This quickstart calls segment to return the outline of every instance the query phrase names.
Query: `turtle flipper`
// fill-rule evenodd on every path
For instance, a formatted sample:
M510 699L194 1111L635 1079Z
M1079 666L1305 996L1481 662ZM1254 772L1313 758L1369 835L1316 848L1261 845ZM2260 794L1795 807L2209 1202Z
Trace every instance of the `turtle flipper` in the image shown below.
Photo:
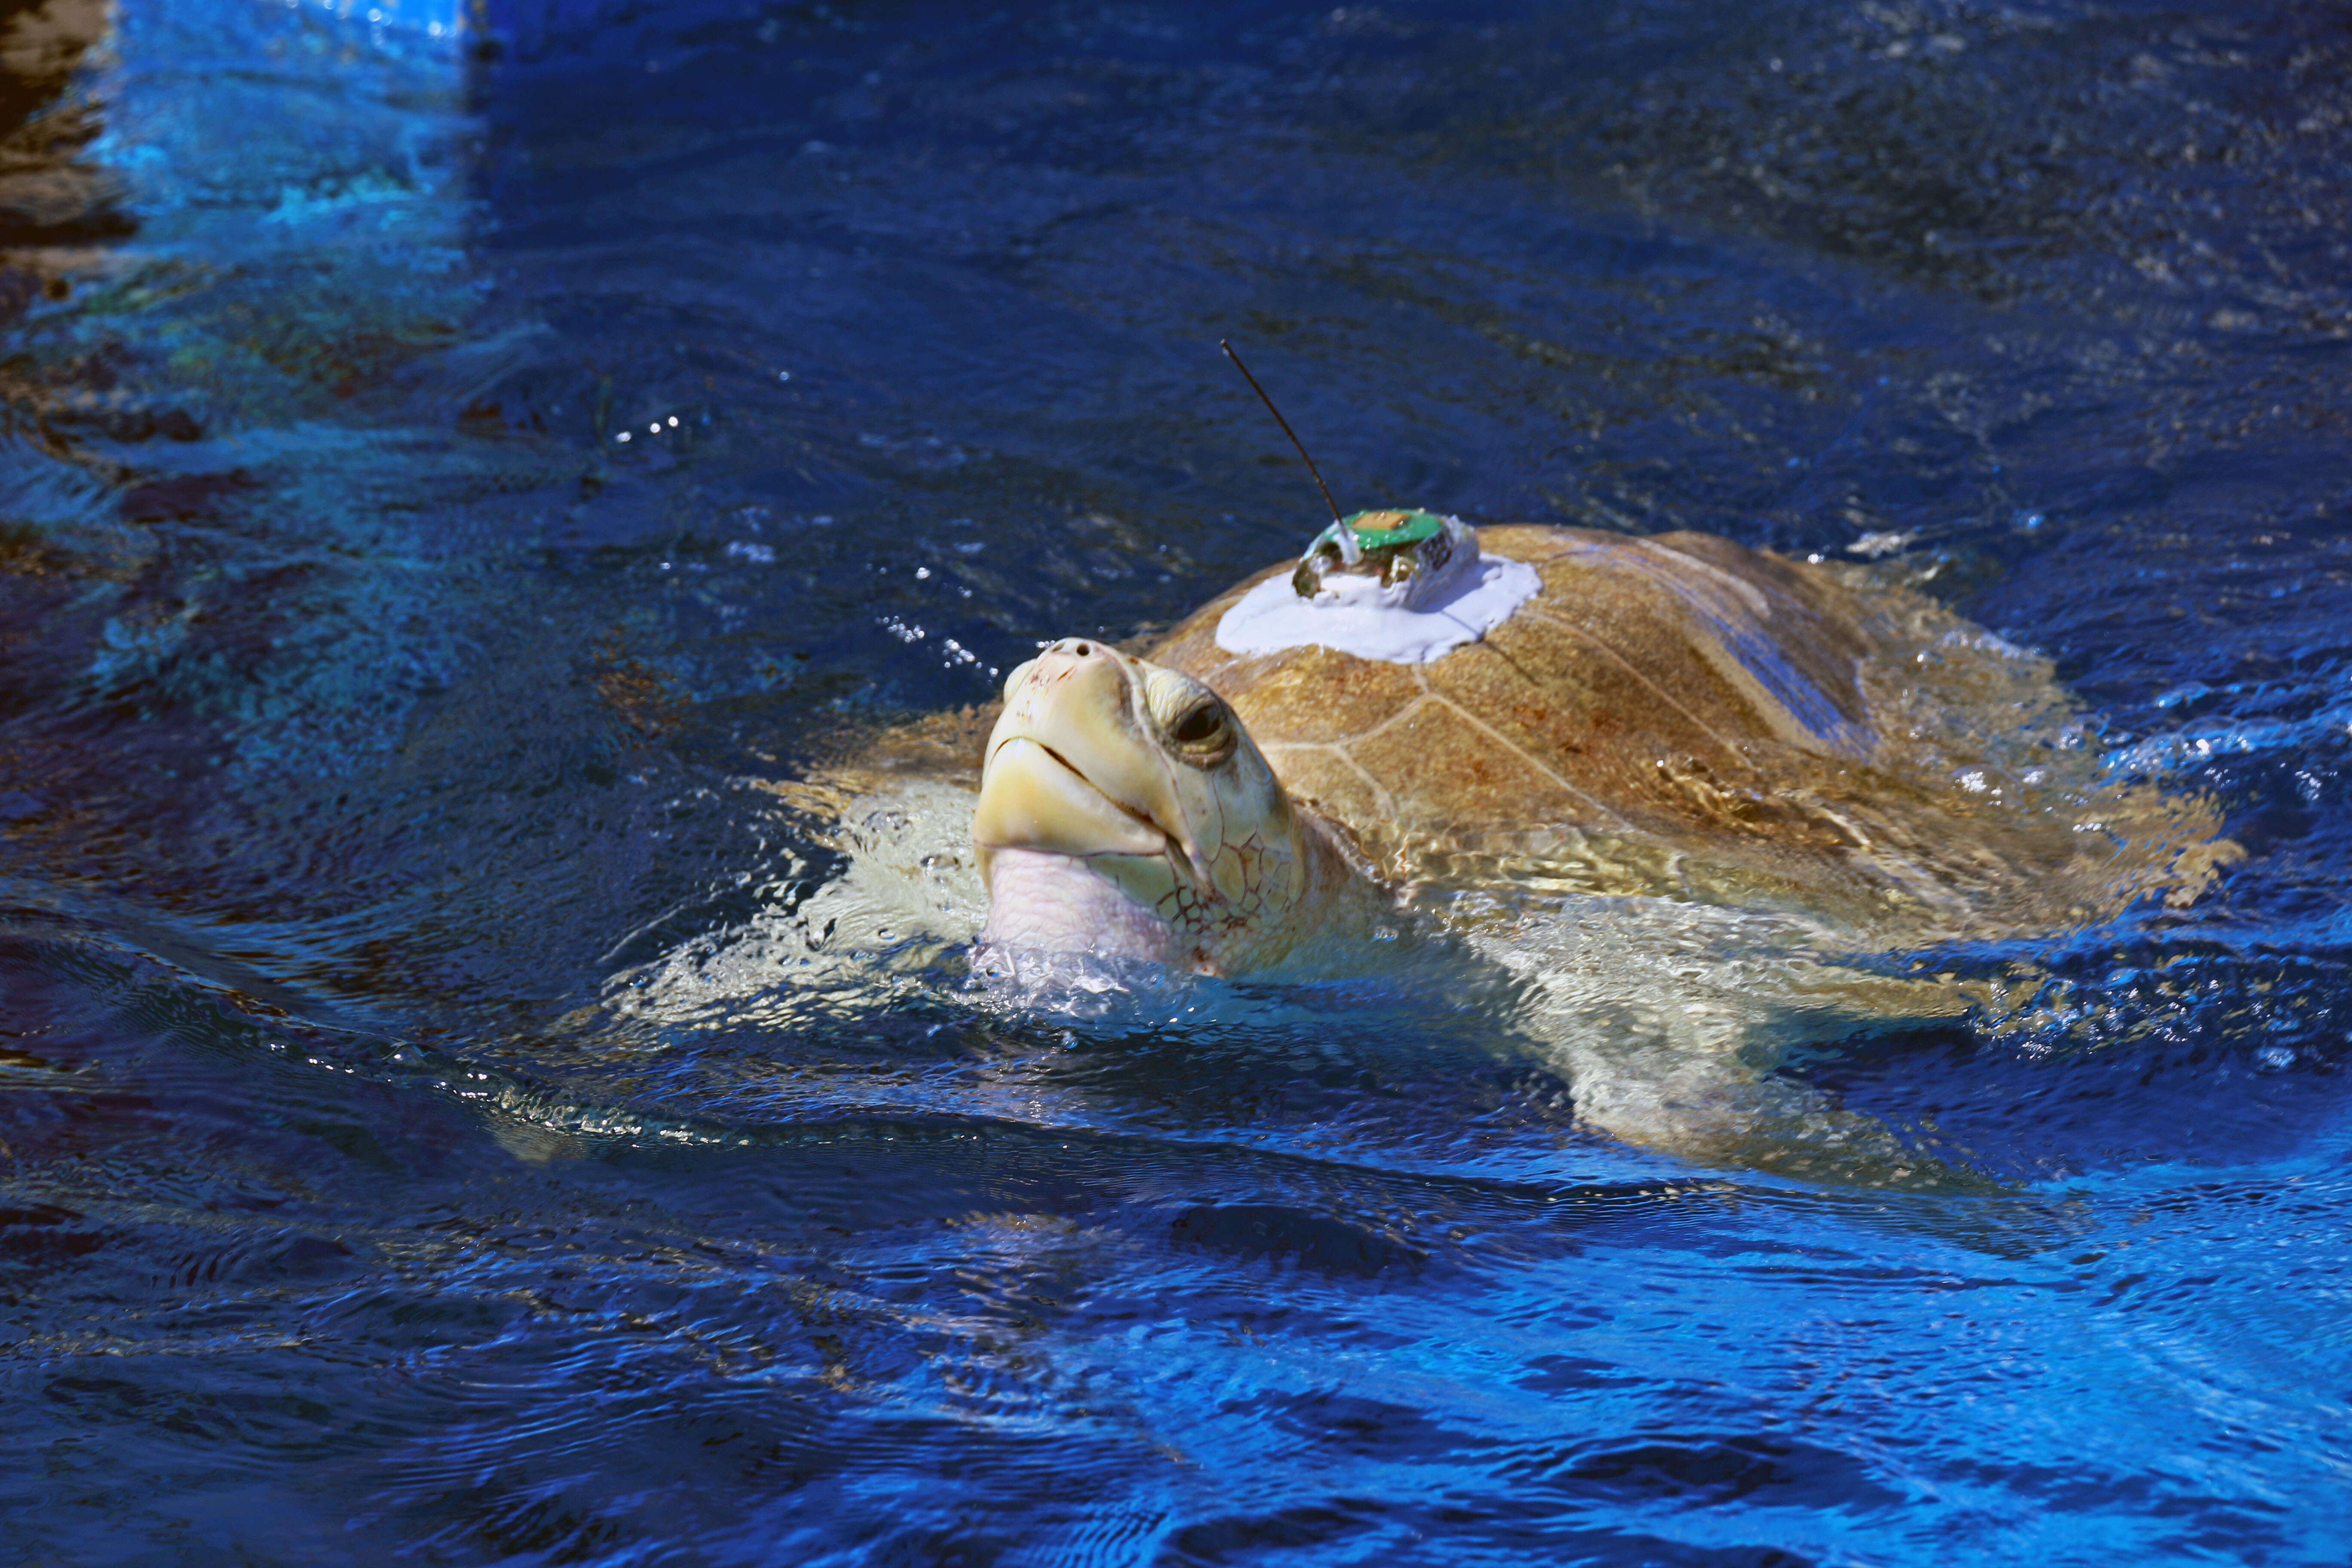
M1907 1145L1879 1119L1844 1110L1817 1089L1752 1070L1738 1056L1669 1057L1637 1065L1572 1052L1565 1062L1580 1122L1631 1143L1708 1167L1749 1170L1829 1185L1943 1193L1989 1193L2009 1189L1983 1173Z
M1790 1050L1879 1026L1959 1019L1983 1000L1968 983L1943 976L1890 976L1839 963L1811 951L1811 927L1790 919L1649 900L1611 900L1602 910L1574 907L1551 921L1525 922L1509 940L1478 942L1487 954L1522 974L1537 1002L1519 1022L1569 1082L1580 1123L1610 1136L1703 1165L1762 1171L1838 1185L1946 1191L1997 1191L2000 1184L1972 1169L1911 1146L1878 1119L1844 1110L1831 1096L1774 1070Z

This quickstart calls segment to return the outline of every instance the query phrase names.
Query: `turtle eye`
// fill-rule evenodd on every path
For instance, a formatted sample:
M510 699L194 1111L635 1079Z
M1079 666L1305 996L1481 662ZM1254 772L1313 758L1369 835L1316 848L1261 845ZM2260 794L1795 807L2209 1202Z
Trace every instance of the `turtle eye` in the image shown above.
M1232 729L1221 703L1212 700L1192 705L1167 727L1168 738L1190 761L1211 766L1231 750Z

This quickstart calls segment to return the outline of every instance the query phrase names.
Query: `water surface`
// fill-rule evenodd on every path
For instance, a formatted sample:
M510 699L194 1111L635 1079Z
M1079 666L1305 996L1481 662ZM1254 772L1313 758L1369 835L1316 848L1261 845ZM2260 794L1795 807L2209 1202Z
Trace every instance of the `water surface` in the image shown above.
M2341 1563L2352 1358L2345 1271L2352 998L2347 384L2352 37L2330 13L2286 4L1054 5L510 4L467 11L192 0L108 12L56 1L8 14L0 552L0 1531L17 1561L65 1563ZM2136 908L2103 930L1929 954L2011 998L1969 1018L1803 1040L1777 1075L1984 1179L1979 1189L1890 1193L1832 1167L1764 1175L1628 1147L1579 1125L1573 1081L1529 1043L1509 981L1175 1001L1088 1021L1002 1009L963 990L962 952L875 927L849 952L803 914L842 900L865 832L796 788L854 732L981 700L1044 637L1141 636L1303 540L1317 498L1213 343L1242 342L1347 500L1643 531L1695 527L1800 554L1881 556L1997 635L2055 658L2115 771L2216 795L2250 858L2190 909Z

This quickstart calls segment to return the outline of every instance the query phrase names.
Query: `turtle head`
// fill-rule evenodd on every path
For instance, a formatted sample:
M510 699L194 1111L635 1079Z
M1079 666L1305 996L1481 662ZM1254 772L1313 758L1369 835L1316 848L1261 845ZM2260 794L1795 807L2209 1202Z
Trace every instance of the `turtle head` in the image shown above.
M1310 919L1333 852L1304 823L1231 707L1201 681L1085 638L1055 642L1006 679L1003 711L989 741L972 837L992 904L982 944L1143 959L1203 973L1232 974L1265 967L1285 956Z

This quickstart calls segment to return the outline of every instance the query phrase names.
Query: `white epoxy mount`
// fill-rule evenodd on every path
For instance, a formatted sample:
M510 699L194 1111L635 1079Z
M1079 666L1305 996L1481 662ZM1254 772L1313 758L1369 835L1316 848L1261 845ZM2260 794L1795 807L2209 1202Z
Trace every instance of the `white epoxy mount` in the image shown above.
M1480 552L1475 531L1458 519L1418 511L1364 511L1328 528L1311 543L1294 575L1269 579L1249 591L1219 620L1214 641L1228 652L1252 657L1314 644L1374 661L1426 664L1499 626L1542 586L1537 572L1524 563Z

